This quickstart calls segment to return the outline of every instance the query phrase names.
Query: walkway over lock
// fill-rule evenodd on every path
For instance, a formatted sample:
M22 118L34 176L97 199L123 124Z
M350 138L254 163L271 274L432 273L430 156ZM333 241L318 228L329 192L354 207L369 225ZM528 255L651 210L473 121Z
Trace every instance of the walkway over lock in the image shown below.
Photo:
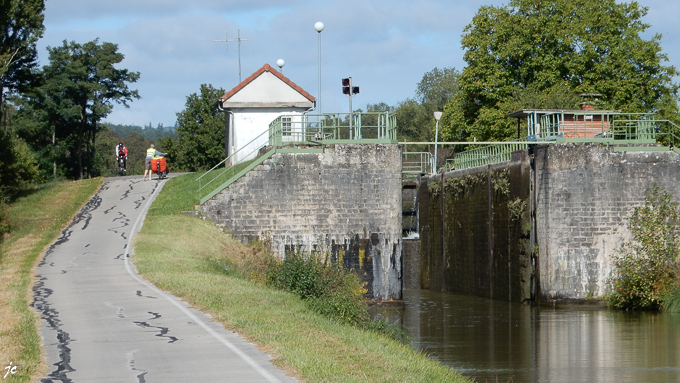
M455 154L453 159L448 159L441 170L447 171L464 169L508 161L514 151L528 149L529 145L571 142L588 143L599 143L609 146L614 146L614 151L673 151L680 154L680 126L666 119L659 119L656 115L648 113L622 113L618 111L591 110L587 111L577 110L523 110L509 114L509 117L518 118L518 135L520 119L526 118L527 136L512 141L498 142L404 142L400 144L455 145L469 146L480 145L480 147L461 152ZM433 164L426 164L433 161L430 153L403 152L404 163L410 166L404 168L405 174L415 173L422 168L425 171L418 174L432 174Z

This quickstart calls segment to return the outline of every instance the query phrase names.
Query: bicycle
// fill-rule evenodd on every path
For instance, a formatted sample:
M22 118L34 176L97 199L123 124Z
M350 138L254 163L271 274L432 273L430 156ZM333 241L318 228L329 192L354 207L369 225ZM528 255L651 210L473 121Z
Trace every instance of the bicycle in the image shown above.
M152 167L152 171L158 175L158 179L160 180L166 177L168 173L168 170L166 165L166 161L164 157L165 156L154 156L151 162Z
M124 156L123 158L122 156L118 158L119 172L120 175L125 176L126 174L126 169Z

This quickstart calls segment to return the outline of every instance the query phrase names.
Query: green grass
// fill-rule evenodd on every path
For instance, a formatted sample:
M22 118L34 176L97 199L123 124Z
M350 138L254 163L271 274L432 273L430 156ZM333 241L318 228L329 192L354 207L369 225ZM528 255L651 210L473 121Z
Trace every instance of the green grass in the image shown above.
M217 168L207 175L200 181L195 183L195 190L198 190L200 182L201 187L209 182L211 183L199 192L202 198L231 179L241 171L254 162L257 159L253 159L235 165L227 169L221 168ZM194 180L200 177L203 173L195 173Z
M294 294L266 287L241 276L235 271L239 262L247 261L252 254L261 251L258 247L241 245L210 223L192 216L182 215L179 211L192 209L196 202L195 173L169 180L150 209L142 229L135 238L133 261L142 275L157 286L182 298L194 306L211 314L227 328L237 332L272 355L275 364L299 378L315 382L465 382L470 381L415 350L383 334L342 324L312 311Z
M7 211L11 228L0 247L0 302L7 302L0 313L0 369L11 364L18 367L16 374L7 376L7 382L25 382L40 374L47 367L42 362L41 339L38 332L38 317L29 306L32 296L31 290L34 266L39 256L49 244L56 240L62 230L99 187L101 178L82 181L65 181L46 184L26 191L12 201Z

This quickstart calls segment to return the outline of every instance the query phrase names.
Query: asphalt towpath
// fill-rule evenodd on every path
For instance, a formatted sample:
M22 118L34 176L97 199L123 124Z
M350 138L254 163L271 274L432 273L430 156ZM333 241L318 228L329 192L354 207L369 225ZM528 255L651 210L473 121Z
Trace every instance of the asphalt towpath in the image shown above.
M202 313L189 307L185 302L156 288L138 275L130 259L131 238L141 228L146 212L165 181L144 181L139 177L109 178L44 255L37 268L37 281L35 285L33 306L41 318L41 333L49 370L40 382L128 382L132 383L171 382L290 382L296 381L270 363L271 357Z

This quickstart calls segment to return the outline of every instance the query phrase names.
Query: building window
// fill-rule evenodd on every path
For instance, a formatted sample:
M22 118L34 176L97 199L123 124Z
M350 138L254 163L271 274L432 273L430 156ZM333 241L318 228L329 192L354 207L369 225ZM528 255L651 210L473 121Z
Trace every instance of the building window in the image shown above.
M285 136L291 136L292 134L292 128L291 117L282 117L282 135Z

